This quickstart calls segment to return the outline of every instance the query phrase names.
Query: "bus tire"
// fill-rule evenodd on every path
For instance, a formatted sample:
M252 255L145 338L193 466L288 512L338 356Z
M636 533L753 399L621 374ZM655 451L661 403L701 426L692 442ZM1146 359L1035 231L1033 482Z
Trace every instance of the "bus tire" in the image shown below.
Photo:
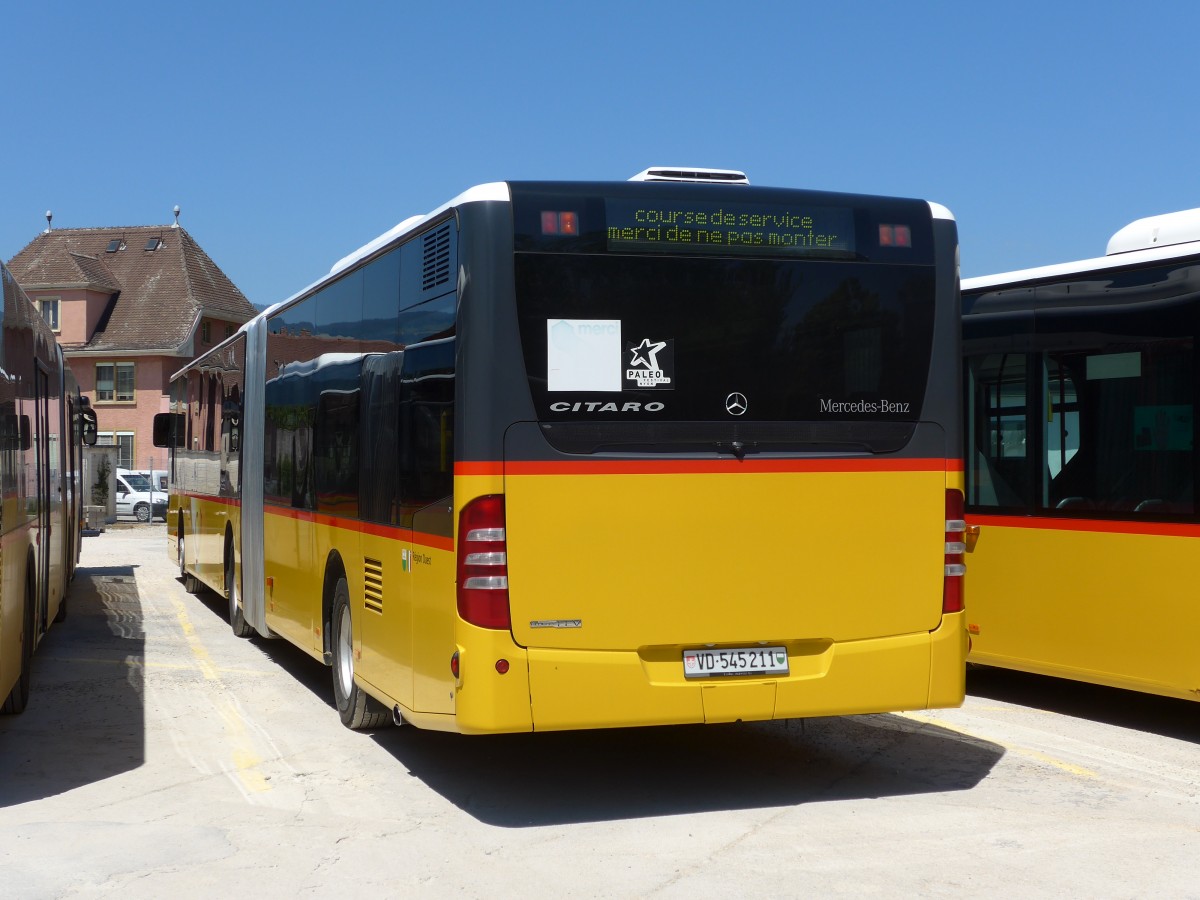
M191 594L197 593L199 589L199 580L186 569L185 554L185 542L182 527L179 532L178 542L177 543L180 574L185 591Z
M386 708L361 690L354 682L354 666L351 609L346 578L339 578L335 587L331 618L332 672L335 702L342 723L354 730L381 728L391 721Z
M253 633L253 628L246 622L240 602L240 593L238 589L233 555L231 551L227 558L225 570L225 578L226 592L229 603L229 620L233 633L239 638L249 638Z
M0 714L18 714L24 711L28 703L29 696L33 655L35 646L34 634L35 628L35 590L28 576L26 582L26 595L23 614L22 627L21 660L20 674L9 695L0 708Z

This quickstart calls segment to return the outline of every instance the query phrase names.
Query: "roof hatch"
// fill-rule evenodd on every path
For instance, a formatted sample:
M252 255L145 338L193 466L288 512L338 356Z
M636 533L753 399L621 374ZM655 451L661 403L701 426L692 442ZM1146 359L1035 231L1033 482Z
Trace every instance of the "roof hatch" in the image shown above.
M650 167L630 178L629 181L669 181L695 183L730 184L750 184L744 172L736 170L690 167Z

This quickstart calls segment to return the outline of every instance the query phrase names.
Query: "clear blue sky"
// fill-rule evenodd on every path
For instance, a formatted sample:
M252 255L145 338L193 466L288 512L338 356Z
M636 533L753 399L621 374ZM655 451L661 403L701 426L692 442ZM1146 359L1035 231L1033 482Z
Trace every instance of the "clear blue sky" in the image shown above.
M1198 3L974 2L624 2L291 2L111 3L44 1L8 4L3 15L0 255L7 261L43 229L48 208L57 228L171 223L174 204L182 207L181 222L251 300L261 306L285 298L325 273L336 260L408 216L429 211L471 185L510 178L624 179L651 164L740 168L757 184L922 197L949 206L959 222L964 277L1102 255L1110 234L1134 218L1199 206Z

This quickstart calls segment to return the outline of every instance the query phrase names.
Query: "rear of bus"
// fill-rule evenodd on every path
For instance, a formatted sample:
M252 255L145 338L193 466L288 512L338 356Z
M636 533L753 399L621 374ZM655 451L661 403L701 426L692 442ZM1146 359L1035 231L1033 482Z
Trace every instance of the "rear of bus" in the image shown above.
M948 212L927 202L737 186L631 183L609 184L511 183L511 203L478 203L460 207L460 348L455 505L458 517L457 724L462 731L533 730L772 719L956 706L963 700L966 639L962 620L960 406L956 225Z

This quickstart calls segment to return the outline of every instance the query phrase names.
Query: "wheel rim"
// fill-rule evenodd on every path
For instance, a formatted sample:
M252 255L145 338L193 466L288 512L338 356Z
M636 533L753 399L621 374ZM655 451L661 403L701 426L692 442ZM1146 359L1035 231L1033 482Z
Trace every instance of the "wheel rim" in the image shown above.
M181 576L185 574L185 539L181 530L178 540L178 559L180 572Z
M348 606L342 606L339 615L336 639L337 653L336 670L339 688L343 697L348 698L353 688L353 666L350 612Z
M150 519L150 511L149 507L139 506L135 511L136 518L142 522L148 522Z

